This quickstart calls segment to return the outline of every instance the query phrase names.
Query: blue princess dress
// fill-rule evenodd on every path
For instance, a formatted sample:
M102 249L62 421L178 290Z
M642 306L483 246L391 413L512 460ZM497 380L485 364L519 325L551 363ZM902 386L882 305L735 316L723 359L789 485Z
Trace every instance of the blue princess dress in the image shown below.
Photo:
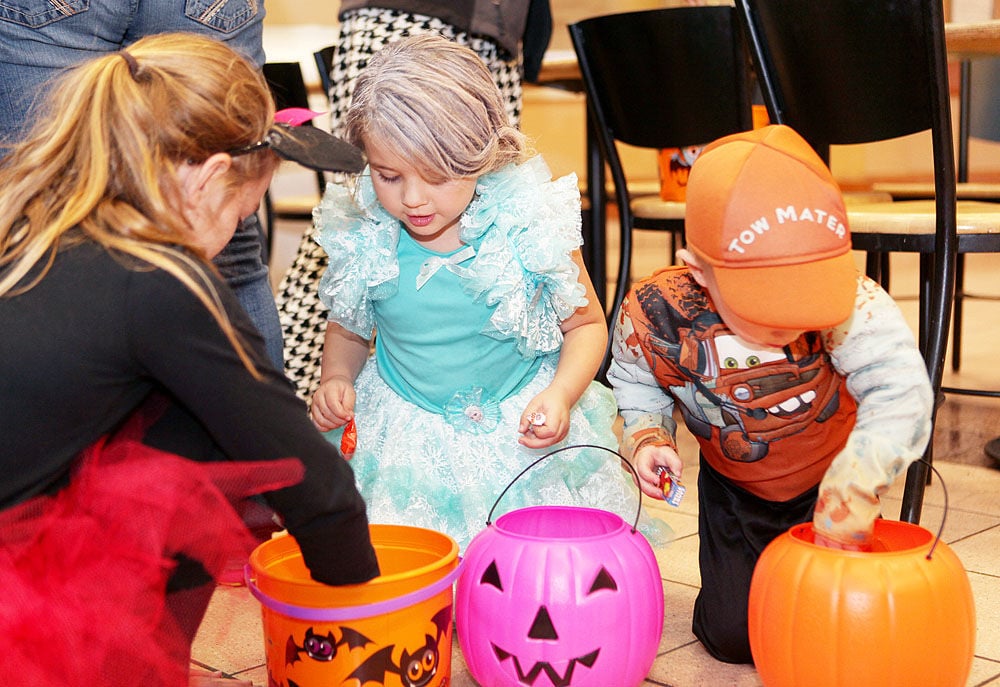
M581 245L579 195L574 175L553 181L544 160L536 157L479 178L475 196L460 221L462 249L442 254L422 248L377 201L369 174L362 175L353 196L342 186L330 185L315 215L317 240L329 256L329 266L320 283L320 297L330 309L330 320L367 339L377 331L374 350L355 383L357 444L352 464L372 522L414 525L448 533L463 549L486 525L488 514L505 487L515 481L493 515L532 505L571 505L604 508L631 522L637 509L638 489L615 455L598 449L571 449L548 457L515 482L519 472L550 451L567 445L592 444L618 450L612 427L617 411L612 392L594 381L572 410L570 435L560 444L543 450L520 446L517 425L526 406L553 378L562 342L560 323L587 301L570 253ZM666 541L666 524L644 518L643 532L654 542ZM327 434L338 443L342 429Z

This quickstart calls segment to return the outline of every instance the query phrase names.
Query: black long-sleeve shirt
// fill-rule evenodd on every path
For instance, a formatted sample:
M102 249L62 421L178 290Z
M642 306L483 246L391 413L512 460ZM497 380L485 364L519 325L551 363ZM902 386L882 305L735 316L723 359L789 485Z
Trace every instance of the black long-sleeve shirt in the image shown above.
M348 464L310 423L306 409L284 377L266 362L263 341L226 285L207 270L197 269L214 285L228 314L244 339L265 379L257 380L248 371L209 311L184 284L163 270L139 265L131 258L115 254L86 239L59 252L49 272L28 292L0 298L0 439L0 508L6 508L36 495L51 492L65 482L71 462L84 448L121 425L152 393L164 394L173 404L148 434L146 442L196 460L271 460L295 456L305 465L305 476L301 483L265 495L300 544L305 562L316 580L333 584L365 581L378 573L377 563L370 543L365 507Z

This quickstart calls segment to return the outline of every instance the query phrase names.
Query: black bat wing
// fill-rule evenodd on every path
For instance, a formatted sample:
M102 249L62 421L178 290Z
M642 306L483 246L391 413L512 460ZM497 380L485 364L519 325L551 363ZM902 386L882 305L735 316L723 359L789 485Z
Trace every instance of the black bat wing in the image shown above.
M344 627L340 627L342 637L337 643L337 647L343 644L348 644L349 649L364 647L368 644L374 643L371 639L351 628Z
M294 637L289 636L286 646L286 652L285 665L294 665L294 663L301 660L299 654L303 649L295 644Z
M391 655L395 645L389 645L371 655L353 672L349 675L347 679L358 679L362 687L368 682L384 683L386 673L392 673L399 674L400 669L392 661Z
M440 642L441 636L445 635L452 620L452 607L450 604L442 609L433 616L432 621L437 629L436 641Z

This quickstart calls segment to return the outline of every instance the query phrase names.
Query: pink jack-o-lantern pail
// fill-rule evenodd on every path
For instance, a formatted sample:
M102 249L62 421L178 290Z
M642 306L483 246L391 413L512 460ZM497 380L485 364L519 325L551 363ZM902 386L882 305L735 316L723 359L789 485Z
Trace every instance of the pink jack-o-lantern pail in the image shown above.
M618 515L599 509L563 506L540 506L515 510L500 517L474 538L465 553L456 593L456 623L460 645L470 673L482 687L537 685L569 687L633 687L642 683L655 658L662 631L664 605L662 581L654 553L644 536Z

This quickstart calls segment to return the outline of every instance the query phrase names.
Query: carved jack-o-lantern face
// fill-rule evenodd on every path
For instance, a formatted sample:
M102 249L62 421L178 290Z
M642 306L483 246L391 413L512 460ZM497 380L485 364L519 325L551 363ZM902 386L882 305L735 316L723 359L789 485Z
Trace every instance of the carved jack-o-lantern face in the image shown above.
M600 650L597 638L592 638L595 648L580 655L564 656L565 668L565 672L560 673L559 668L549 661L537 661L532 664L524 664L521 657L504 647L491 643L493 651L500 662L510 661L517 675L519 682L523 684L534 684L537 677L543 672L555 687L562 687L572 684L573 674L579 664L591 669L599 658ZM548 641L556 643L560 642L560 634L546 606L541 604L534 613L526 634L527 641L543 642ZM586 593L587 598L596 594L617 592L618 588L612 575L602 566ZM503 586L495 561L488 566L480 580L480 584L494 586L502 595ZM568 632L570 628L565 626L564 632Z
M662 581L649 544L613 513L584 508L546 507L525 509L506 514L471 543L465 555L465 569L458 582L456 619L463 652L473 677L485 684L550 687L629 685L641 683L654 658L662 627L663 609Z

